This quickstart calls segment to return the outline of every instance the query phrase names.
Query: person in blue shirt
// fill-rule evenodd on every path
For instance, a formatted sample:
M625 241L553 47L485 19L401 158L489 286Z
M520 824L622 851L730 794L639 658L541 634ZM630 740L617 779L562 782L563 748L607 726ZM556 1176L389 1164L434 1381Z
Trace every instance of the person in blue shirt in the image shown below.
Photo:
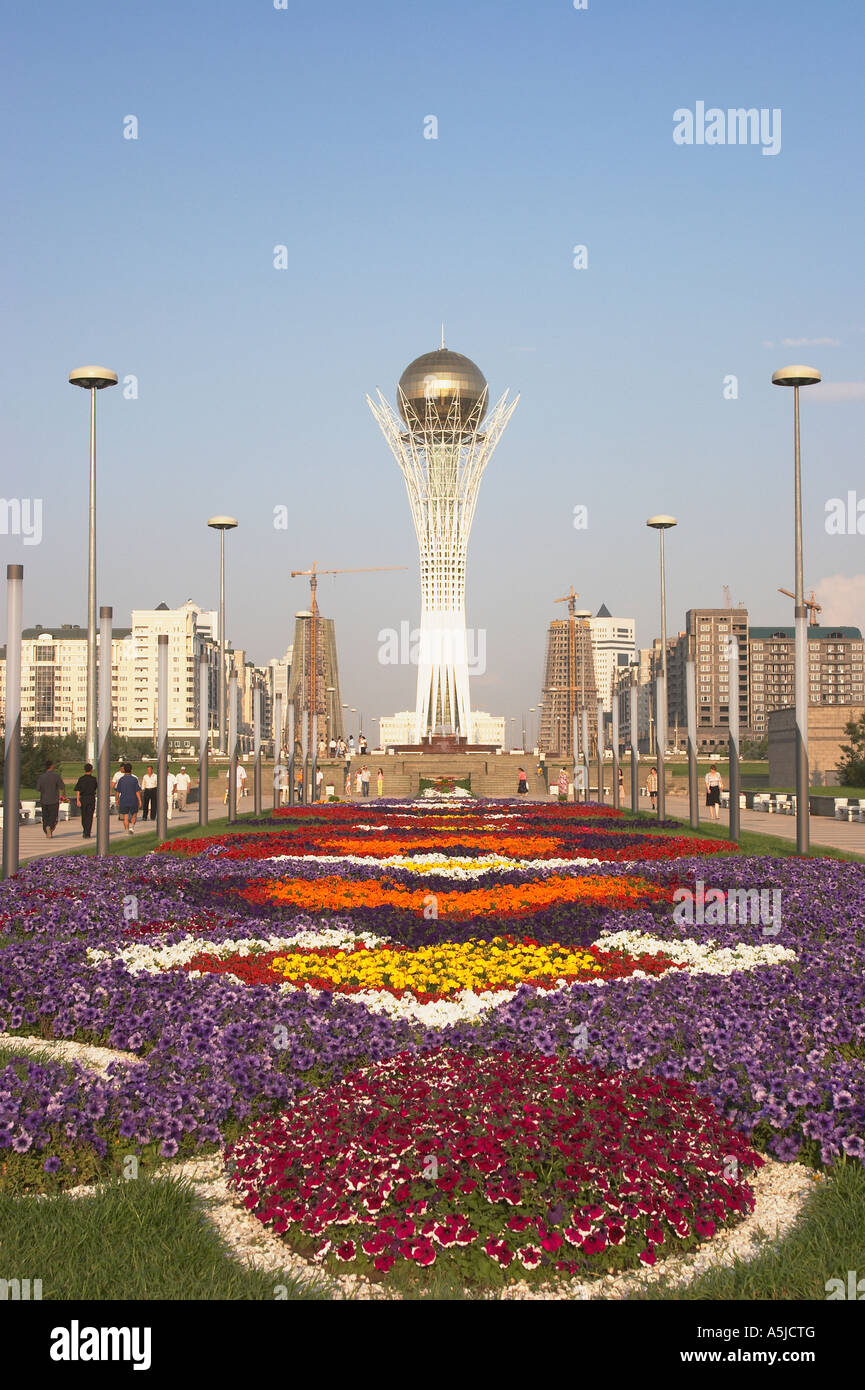
M118 812L123 818L124 827L129 834L133 833L137 815L142 805L142 798L139 780L132 773L131 763L123 763L123 774L116 782L115 790Z

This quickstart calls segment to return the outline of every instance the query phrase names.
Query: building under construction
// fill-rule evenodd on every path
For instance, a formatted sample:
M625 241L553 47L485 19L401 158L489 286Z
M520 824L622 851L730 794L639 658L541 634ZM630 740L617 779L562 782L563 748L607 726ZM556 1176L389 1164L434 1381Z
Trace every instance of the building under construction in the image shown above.
M569 618L552 621L549 626L539 727L539 749L552 754L573 756L573 717L585 709L588 717L589 755L593 756L597 745L597 689L589 611L576 611L575 602L578 595L572 590L561 602L568 602Z
M317 610L296 613L292 660L288 689L288 704L294 708L294 724L296 744L299 752L303 736L304 719L306 723L307 746L312 752L312 715L317 714L317 738L328 743L331 738L337 739L343 736L343 727L334 621L321 616Z

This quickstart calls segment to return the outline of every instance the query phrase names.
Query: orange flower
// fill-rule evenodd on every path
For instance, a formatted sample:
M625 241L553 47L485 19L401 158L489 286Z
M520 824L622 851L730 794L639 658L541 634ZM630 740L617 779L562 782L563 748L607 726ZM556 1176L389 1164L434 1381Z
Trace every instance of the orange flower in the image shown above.
M671 890L637 877L551 875L541 880L515 885L495 884L481 888L436 891L437 917L480 918L502 915L509 918L529 915L545 907L564 904L587 904L614 908L632 906L640 902L668 900ZM328 876L316 880L290 879L254 883L239 891L251 903L274 903L311 912L344 911L360 908L393 907L421 913L429 901L429 889L408 887L383 879L354 880Z

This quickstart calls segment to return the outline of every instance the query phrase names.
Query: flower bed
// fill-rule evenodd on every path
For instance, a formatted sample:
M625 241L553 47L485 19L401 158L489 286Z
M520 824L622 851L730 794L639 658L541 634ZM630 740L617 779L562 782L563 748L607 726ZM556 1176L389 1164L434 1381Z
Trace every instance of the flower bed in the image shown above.
M488 1282L491 1273L511 1268L539 1279L655 1263L658 1253L689 1250L731 1219L752 1210L754 1199L744 1175L763 1161L691 1086L625 1072L609 1075L578 1062L521 1054L470 1055L442 1049L419 1055L402 1054L304 1097L282 1115L257 1122L228 1156L231 1179L257 1217L317 1259L359 1264L367 1274L386 1275L397 1262L423 1268L445 1258L469 1282Z
M263 832L212 838L204 853L99 859L56 857L32 863L0 887L0 1031L104 1044L136 1055L137 1062L95 1079L76 1069L45 1073L34 1067L0 1073L0 1183L27 1190L74 1184L115 1167L126 1154L168 1158L235 1141L249 1123L268 1125L395 1058L462 1057L492 1077L502 1058L577 1068L570 1076L602 1089L636 1075L653 1084L677 1087L743 1135L752 1149L815 1162L865 1158L865 869L859 864L696 854L694 839L634 831L625 820L577 808L474 805L470 808L362 807L308 808L277 820L269 835L286 857L273 859ZM723 891L780 889L784 913L769 933L760 921L677 921L673 897L699 880ZM603 846L608 839L637 852L633 863L517 856L502 846L584 835ZM485 1243L508 1242L508 1278L525 1270L519 1251L538 1247L538 1225L519 1245L491 1227L471 1250L472 1268L506 1276ZM334 852L338 841L397 846L396 856ZM652 1247L659 1257L674 1247L669 1234L661 1245L624 1241L630 1262ZM567 1256L585 1269L586 1250L568 1245ZM652 848L666 842L674 858L648 858ZM266 852L243 854L241 840ZM336 1243L325 1260L340 1266Z

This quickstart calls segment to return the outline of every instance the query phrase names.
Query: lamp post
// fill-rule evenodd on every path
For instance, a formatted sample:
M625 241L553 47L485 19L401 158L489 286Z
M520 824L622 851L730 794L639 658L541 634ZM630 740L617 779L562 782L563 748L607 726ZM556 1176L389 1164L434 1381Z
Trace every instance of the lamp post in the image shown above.
M19 820L21 765L21 654L23 565L11 564L7 567L6 678L3 796L4 812L2 875L4 879L17 873L19 866Z
M528 721L529 727L528 734L528 738L531 750L534 750L535 742L532 736L532 717L536 712L536 707L530 707L528 711Z
M331 686L326 687L327 703L326 750L328 756L330 751L330 740L335 737L334 696L336 692L336 687Z
M90 447L88 549L88 620L85 739L85 761L96 763L97 685L97 618L95 528L95 455L96 391L118 384L117 373L100 366L87 366L71 371L68 378L70 383L90 391Z
M98 721L97 804L97 855L102 856L109 854L110 820L110 773L112 706L112 667L111 658L113 609L109 606L100 606L100 643Z
M808 726L808 685L809 679L807 642L807 611L804 605L803 554L799 400L799 387L820 383L822 375L815 369L801 365L793 365L773 372L772 383L794 388L794 493L795 529L794 550L795 572L795 677L797 853L807 854L810 841L809 806Z
M676 518L668 515L661 514L650 517L646 523L649 528L658 530L660 539L661 626L661 655L662 673L661 700L656 705L656 732L658 775L658 819L662 821L665 817L665 760L667 736L667 715L666 702L667 680L666 617L665 557L664 539L665 531L677 524ZM656 701L658 689L656 680Z
M225 630L225 532L238 527L236 519L223 515L218 515L208 519L207 526L220 532L220 580L218 644L219 650L218 713L219 743L220 753L225 754L227 750L226 709L226 653Z

